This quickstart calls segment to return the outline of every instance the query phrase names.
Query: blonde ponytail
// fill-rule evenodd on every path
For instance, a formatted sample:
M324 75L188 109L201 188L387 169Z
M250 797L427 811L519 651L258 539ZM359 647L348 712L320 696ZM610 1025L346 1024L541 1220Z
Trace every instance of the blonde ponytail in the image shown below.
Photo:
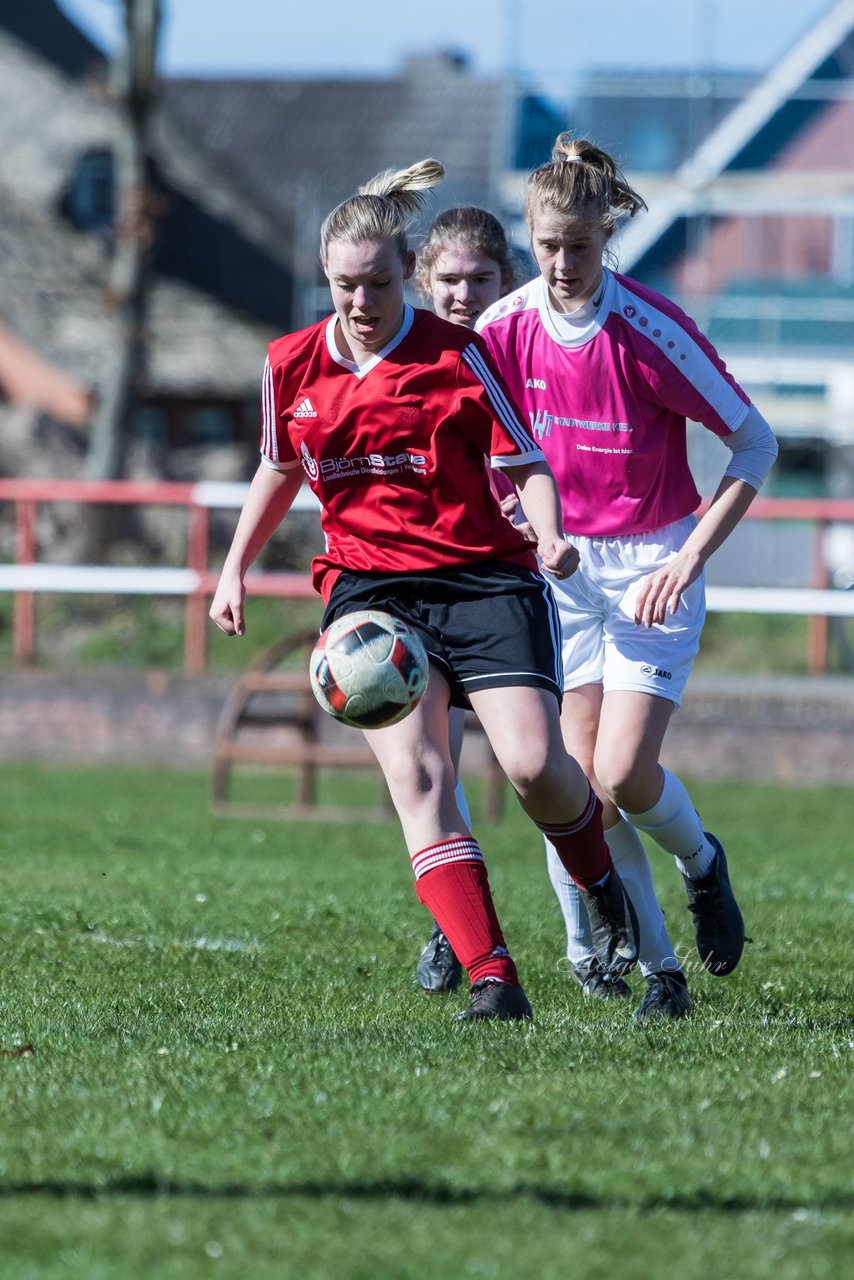
M571 132L561 132L552 147L551 162L541 166L529 176L526 193L525 216L530 228L536 213L545 206L567 217L599 222L603 228L611 230L621 216L634 216L638 211L647 207L641 196L629 185L617 163L609 154L588 140L575 138Z
M425 159L407 168L399 170L388 169L380 173L358 188L358 194L383 196L396 201L409 213L414 214L421 211L425 197L419 193L442 182L445 175L444 167L436 159Z
M405 260L408 250L406 233L414 217L424 209L424 191L442 182L446 173L438 160L426 159L404 169L383 171L358 188L357 193L337 206L327 217L321 227L321 260L326 263L329 244L337 239L353 242L392 240L397 245L401 258Z

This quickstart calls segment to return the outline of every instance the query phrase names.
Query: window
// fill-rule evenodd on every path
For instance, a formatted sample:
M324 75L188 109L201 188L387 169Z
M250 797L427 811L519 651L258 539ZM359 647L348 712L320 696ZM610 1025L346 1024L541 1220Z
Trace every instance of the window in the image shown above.
M63 201L63 212L78 230L95 231L112 229L115 216L114 167L112 154L107 150L94 150L86 153L81 157Z
M235 438L234 414L230 407L213 404L193 407L188 413L186 427L186 443L190 445L223 445L233 443Z

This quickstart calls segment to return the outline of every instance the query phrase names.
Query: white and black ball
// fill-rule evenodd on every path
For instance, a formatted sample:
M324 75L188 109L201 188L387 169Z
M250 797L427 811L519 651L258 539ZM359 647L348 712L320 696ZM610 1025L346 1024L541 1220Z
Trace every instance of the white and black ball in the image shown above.
M337 720L355 728L374 729L396 723L406 717L418 703L427 686L429 670L428 658L420 638L400 620L380 610L362 610L339 617L321 635L310 659L310 685L320 706Z

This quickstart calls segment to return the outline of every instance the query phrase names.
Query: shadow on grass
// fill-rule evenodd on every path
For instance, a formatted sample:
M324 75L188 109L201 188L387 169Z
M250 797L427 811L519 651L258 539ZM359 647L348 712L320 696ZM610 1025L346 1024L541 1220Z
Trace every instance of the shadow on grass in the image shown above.
M854 1195L839 1192L825 1196L817 1203L805 1202L804 1198L775 1196L739 1196L702 1190L686 1195L657 1195L634 1198L560 1191L553 1188L522 1184L502 1192L445 1187L416 1180L385 1180L372 1183L346 1182L278 1184L233 1184L213 1185L165 1180L152 1174L93 1183L50 1181L9 1184L0 1188L0 1200L24 1196L41 1196L58 1199L75 1198L95 1200L117 1196L229 1199L343 1199L371 1201L398 1200L439 1206L510 1203L526 1198L552 1209L565 1211L620 1210L643 1213L661 1211L692 1213L704 1210L727 1214L762 1212L789 1214L806 1209L826 1211L851 1211L854 1207Z

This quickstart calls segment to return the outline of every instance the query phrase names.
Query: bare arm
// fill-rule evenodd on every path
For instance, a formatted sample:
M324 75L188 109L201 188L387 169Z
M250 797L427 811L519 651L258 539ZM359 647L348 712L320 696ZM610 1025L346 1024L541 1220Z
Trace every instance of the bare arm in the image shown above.
M756 489L745 481L726 476L722 480L708 509L679 552L667 566L649 575L636 601L635 621L646 626L664 622L666 613L676 614L683 591L698 578L710 556L719 548L738 524L756 496Z
M303 480L302 468L296 468L282 473L261 463L254 476L236 528L232 543L224 564L209 615L219 628L229 635L243 635L245 631L244 608L245 592L244 579L247 571L291 507Z
M555 479L546 462L511 467L508 471L524 507L525 515L537 538L537 549L543 569L560 579L570 576L579 565L578 551L564 538L560 497Z

